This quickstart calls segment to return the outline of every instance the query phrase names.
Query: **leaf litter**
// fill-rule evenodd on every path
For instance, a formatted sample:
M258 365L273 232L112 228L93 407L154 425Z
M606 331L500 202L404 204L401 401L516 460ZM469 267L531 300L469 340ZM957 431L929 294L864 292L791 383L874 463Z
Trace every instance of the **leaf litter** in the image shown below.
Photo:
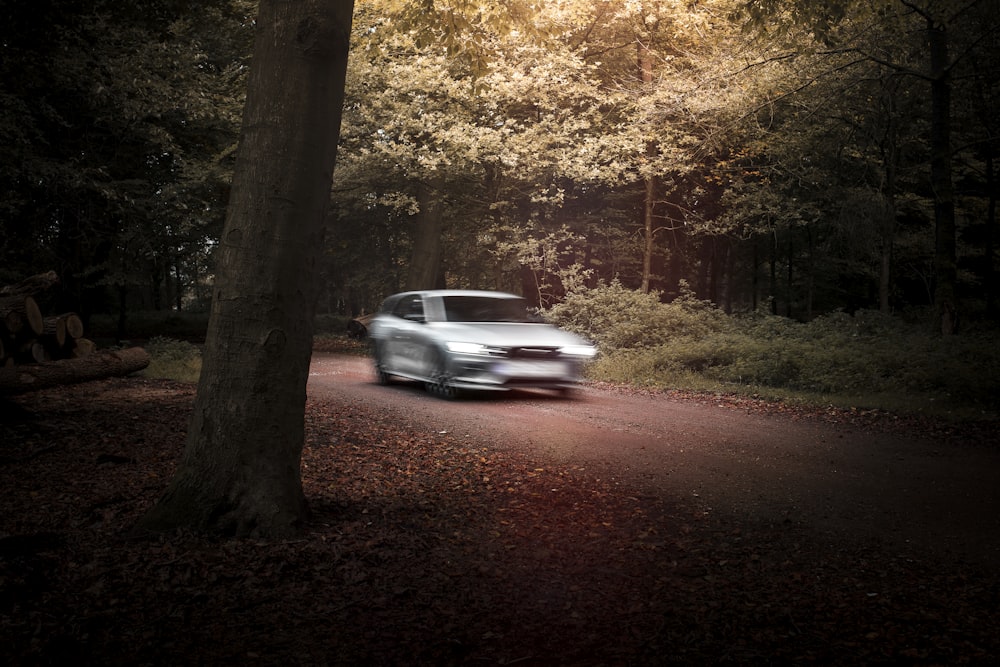
M978 564L929 560L811 532L798 526L714 516L692 497L650 495L595 476L583 468L535 460L509 447L414 425L375 410L311 398L307 406L302 482L312 511L301 538L281 541L223 540L182 533L142 542L127 539L128 530L163 490L179 459L195 393L192 386L126 377L21 396L4 403L0 457L0 655L8 665L74 664L127 665L441 665L864 664L984 664L1000 660L997 572Z

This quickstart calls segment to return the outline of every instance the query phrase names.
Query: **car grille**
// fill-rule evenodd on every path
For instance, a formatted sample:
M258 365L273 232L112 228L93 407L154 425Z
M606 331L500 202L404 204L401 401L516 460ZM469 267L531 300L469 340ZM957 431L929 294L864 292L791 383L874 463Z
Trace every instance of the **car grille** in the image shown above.
M516 347L509 350L508 357L514 359L549 359L559 357L559 351L557 348L545 347Z

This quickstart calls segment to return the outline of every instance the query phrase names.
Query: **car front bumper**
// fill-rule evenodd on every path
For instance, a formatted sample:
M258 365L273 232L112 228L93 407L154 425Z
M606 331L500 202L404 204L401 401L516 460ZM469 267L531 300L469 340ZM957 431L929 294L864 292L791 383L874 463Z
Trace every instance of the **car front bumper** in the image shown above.
M579 360L565 358L551 359L524 359L492 358L473 355L454 355L449 359L448 370L452 386L465 389L506 390L517 388L560 388L574 385L580 382L582 364Z

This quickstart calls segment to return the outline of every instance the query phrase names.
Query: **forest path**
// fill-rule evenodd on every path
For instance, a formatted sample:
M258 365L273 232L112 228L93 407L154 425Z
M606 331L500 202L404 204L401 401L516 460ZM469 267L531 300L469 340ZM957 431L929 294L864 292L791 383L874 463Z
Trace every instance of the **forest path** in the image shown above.
M1000 566L1000 451L987 445L939 438L907 428L880 430L839 420L832 422L799 414L757 410L747 403L583 386L571 400L541 390L494 394L449 401L427 395L417 383L377 386L369 359L361 357L316 353L313 357L307 393L349 405L358 403L393 415L415 432L446 432L481 446L518 448L543 465L548 461L571 465L645 495L662 496L673 494L696 499L705 511L774 524L804 525L835 542L845 539L880 543L917 558L929 553Z

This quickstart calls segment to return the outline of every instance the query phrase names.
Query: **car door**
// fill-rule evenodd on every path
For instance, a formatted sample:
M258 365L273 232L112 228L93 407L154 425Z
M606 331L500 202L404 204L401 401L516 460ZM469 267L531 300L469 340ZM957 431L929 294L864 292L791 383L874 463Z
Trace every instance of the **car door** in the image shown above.
M421 293L403 296L393 311L393 326L386 339L386 357L387 367L400 373L419 375L422 368L423 350L421 330L424 326L425 318L424 302Z

